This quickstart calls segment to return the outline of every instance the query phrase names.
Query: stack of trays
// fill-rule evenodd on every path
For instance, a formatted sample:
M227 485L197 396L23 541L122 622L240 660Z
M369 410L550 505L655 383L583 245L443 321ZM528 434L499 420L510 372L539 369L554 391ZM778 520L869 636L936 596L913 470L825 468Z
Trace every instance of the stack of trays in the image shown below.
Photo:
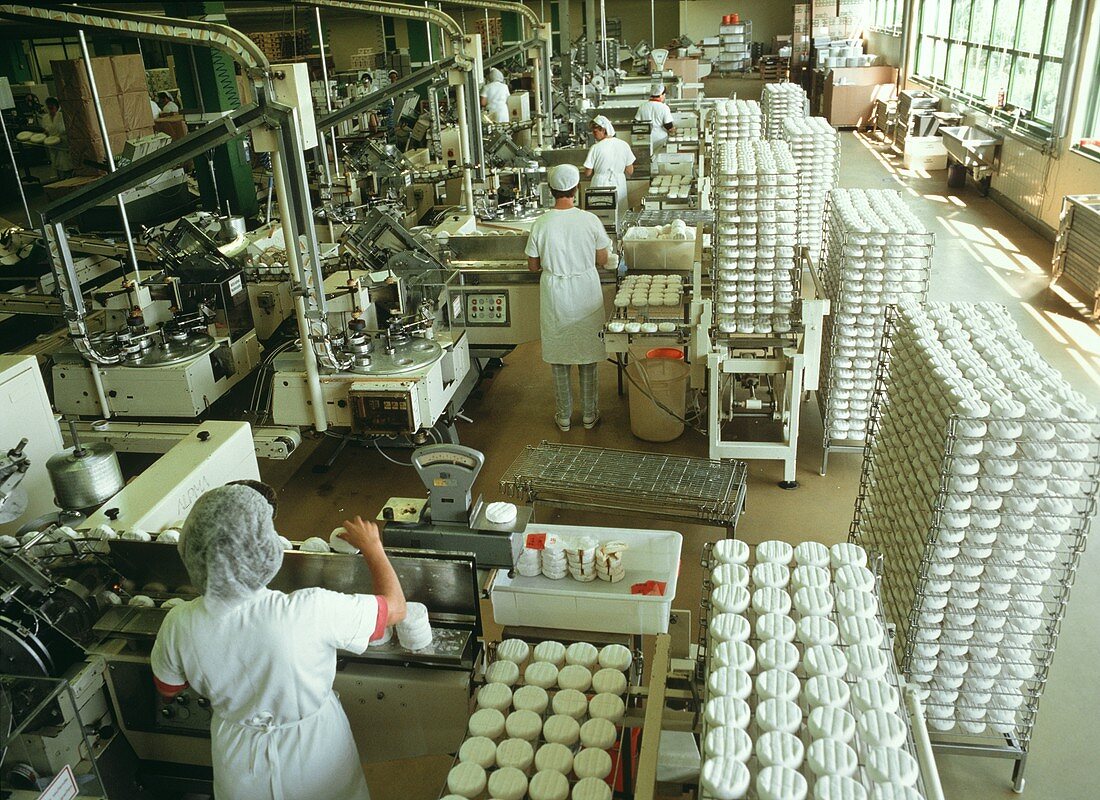
M716 145L731 141L741 140L754 141L763 138L763 114L760 104L754 101L730 99L725 100L719 99L711 115L713 131L713 140Z
M824 326L823 351L825 355L821 396L825 422L825 442L864 443L887 306L905 299L922 301L928 293L934 238L907 208L899 192L888 190L835 189L830 195L821 275L832 307Z
M839 134L826 119L819 117L807 117L783 119L781 137L788 142L799 171L800 198L799 217L799 237L802 244L809 249L811 258L816 262L820 260L825 207L830 192L836 188L839 176L840 144Z
M901 702L901 682L890 650L873 572L868 569L866 552L858 545L806 542L796 546L772 539L752 548L737 539L718 542L707 558L710 576L703 582L707 631L704 662L705 696L700 798L704 800L736 800L747 797L787 800L896 797L917 800L925 796L908 716Z
M683 301L683 289L682 276L671 274L666 275L631 275L624 278L614 299L616 311L632 316L632 312L637 313L645 312L650 315L664 311L673 311L679 316Z
M804 119L808 112L808 100L805 92L800 85L789 83L772 83L764 85L761 100L762 113L765 119L765 134L768 139L784 138L784 122L789 119Z
M1096 410L1037 354L1002 307L990 304L903 304L888 321L884 347L890 346L888 375L876 391L874 418L852 534L862 545L889 554L890 566L882 585L887 608L899 628L897 654L911 680L926 688L929 727L963 736L1007 736L1026 752L1098 491L1100 448Z
M671 200L686 200L692 195L693 179L690 175L674 174L658 175L653 178L647 193L650 197Z
M798 280L796 272L798 188L797 168L786 141L729 142L714 149L712 185L715 209L713 282L716 326L719 333L772 334L790 332L798 315L796 303Z

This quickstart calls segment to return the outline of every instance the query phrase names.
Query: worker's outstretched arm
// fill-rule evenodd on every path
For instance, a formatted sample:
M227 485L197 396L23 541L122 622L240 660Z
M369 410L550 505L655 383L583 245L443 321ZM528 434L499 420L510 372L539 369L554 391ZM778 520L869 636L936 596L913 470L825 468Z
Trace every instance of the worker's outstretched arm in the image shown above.
M374 522L362 520L358 515L353 521L346 521L342 524L346 531L341 536L361 551L371 573L376 594L382 597L386 601L388 613L386 626L391 626L404 620L406 613L406 600L397 576L383 548L378 527Z

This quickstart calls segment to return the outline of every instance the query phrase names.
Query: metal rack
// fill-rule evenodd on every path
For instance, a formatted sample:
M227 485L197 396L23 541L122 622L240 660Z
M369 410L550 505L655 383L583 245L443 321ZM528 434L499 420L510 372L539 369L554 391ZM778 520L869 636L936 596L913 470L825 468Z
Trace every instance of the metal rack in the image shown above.
M907 677L930 690L926 702L937 751L1013 759L1013 789L1022 791L1027 756L1040 702L1100 486L1100 442L1093 426L1064 417L1057 423L1034 417L989 416L979 420L930 411L938 388L933 374L919 372L925 365L917 348L908 346L921 309L887 313L857 501L849 539L890 557L883 579L883 598L891 619L899 627L895 653ZM1006 452L1020 447L1016 465L1035 463L1034 443L1004 433L1048 427L1057 434L1043 443L1052 474L1029 495L1013 486L998 487L984 472L976 489L964 481L980 449ZM1007 342L1020 336L1008 325L998 334ZM910 370L920 377L905 379Z
M811 259L816 263L820 262L826 203L829 194L836 189L839 179L839 164L841 147L839 133L828 121L821 117L808 118L804 114L800 117L782 120L780 135L790 146L800 174L799 187L799 211L798 220L800 244L809 249Z
M878 279L871 285L881 287L874 292L888 305L904 300L922 301L927 297L935 239L934 233L879 230L874 233L853 230L846 226L836 207L839 197L863 197L874 208L890 202L901 203L901 193L891 190L834 189L826 203L822 245L822 280L833 311L824 324L822 378L817 398L823 422L823 453L820 474L825 476L830 452L863 453L874 381L867 377L880 359L883 339L884 317L881 313L867 314L864 303L869 275ZM839 408L833 408L833 400L845 400L849 425L843 436L837 429ZM870 270L864 253L869 246L883 252L879 267ZM853 437L851 423L854 419L857 425Z
M558 444L543 441L537 446L526 446L501 477L500 486L505 495L557 507L642 515L724 527L731 538L744 505L747 471L743 461L717 460Z
M1065 277L1086 294L1091 306L1086 315L1092 319L1100 319L1100 194L1064 196L1054 254L1051 287Z
M900 705L898 714L906 724L905 750L916 759L920 767L920 774L914 787L921 797L930 800L944 800L937 769L928 744L928 737L919 702L914 695L914 688L908 685L901 675L891 647L892 632L887 620L884 604L880 595L882 565L880 558L871 563L878 579L874 593L878 603L875 618L886 632L880 647L887 661L887 669L884 678L898 693ZM709 543L704 546L702 557L703 575L697 674L702 686L704 708L711 695L708 683L711 651L709 629L714 610L709 598L715 585L712 574L719 563L714 554L714 545ZM869 796L874 785L868 774L865 761L869 748L861 744L858 735L851 743L859 759L859 766L853 778L865 788ZM706 741L710 725L704 715L700 740L703 764L707 760ZM805 715L797 735L806 745L812 740L807 728L808 715L802 702ZM754 777L759 768L754 747L753 756L747 764ZM812 786L813 774L804 762L800 770ZM755 649L760 642L755 635L756 625L749 626L754 633L747 642ZM715 800L700 784L698 799ZM754 800L758 797L755 785L751 785L745 797ZM749 673L755 688L759 667L757 663ZM853 689L859 680L845 676L845 681ZM836 624L838 612L834 609L827 617ZM743 615L754 623L756 614L750 610ZM805 680L800 667L796 673L801 680ZM838 641L838 646L843 650L849 646ZM747 565L751 572L753 552ZM755 690L750 698L756 699Z
M737 23L719 26L719 53L713 61L714 71L719 74L728 74L747 71L751 66L752 21L745 20Z
M761 94L761 106L765 121L765 137L769 139L783 139L784 122L789 118L806 118L808 111L808 99L804 89L796 84L782 82L766 83Z

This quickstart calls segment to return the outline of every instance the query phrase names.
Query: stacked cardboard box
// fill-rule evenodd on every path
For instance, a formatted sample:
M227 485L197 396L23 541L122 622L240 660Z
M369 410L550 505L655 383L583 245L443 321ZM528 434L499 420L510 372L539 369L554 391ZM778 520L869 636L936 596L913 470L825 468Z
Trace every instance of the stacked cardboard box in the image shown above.
M260 47L269 60L276 61L298 58L310 52L312 46L309 31L299 30L293 31L263 31L248 33L247 36Z
M140 55L92 58L91 64L112 154L121 151L127 139L150 135L153 131L153 121L144 65ZM52 61L53 74L65 124L68 143L74 168L81 169L88 161L102 163L107 160L91 87L83 60Z

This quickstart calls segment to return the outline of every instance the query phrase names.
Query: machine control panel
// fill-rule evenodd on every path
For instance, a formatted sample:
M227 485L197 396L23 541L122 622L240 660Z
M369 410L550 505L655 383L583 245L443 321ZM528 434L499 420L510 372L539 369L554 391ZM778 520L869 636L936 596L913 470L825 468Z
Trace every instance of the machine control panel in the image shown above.
M466 292L464 296L466 309L466 323L471 326L508 326L510 322L510 309L508 291L486 291L484 292Z
M153 726L158 729L166 729L178 731L201 732L209 731L211 720L211 713L209 701L193 692L185 690L170 701L158 696Z
M352 413L352 428L354 432L362 434L379 435L393 434L419 430L419 418L411 392L405 391L386 391L358 392L353 390L348 397Z

